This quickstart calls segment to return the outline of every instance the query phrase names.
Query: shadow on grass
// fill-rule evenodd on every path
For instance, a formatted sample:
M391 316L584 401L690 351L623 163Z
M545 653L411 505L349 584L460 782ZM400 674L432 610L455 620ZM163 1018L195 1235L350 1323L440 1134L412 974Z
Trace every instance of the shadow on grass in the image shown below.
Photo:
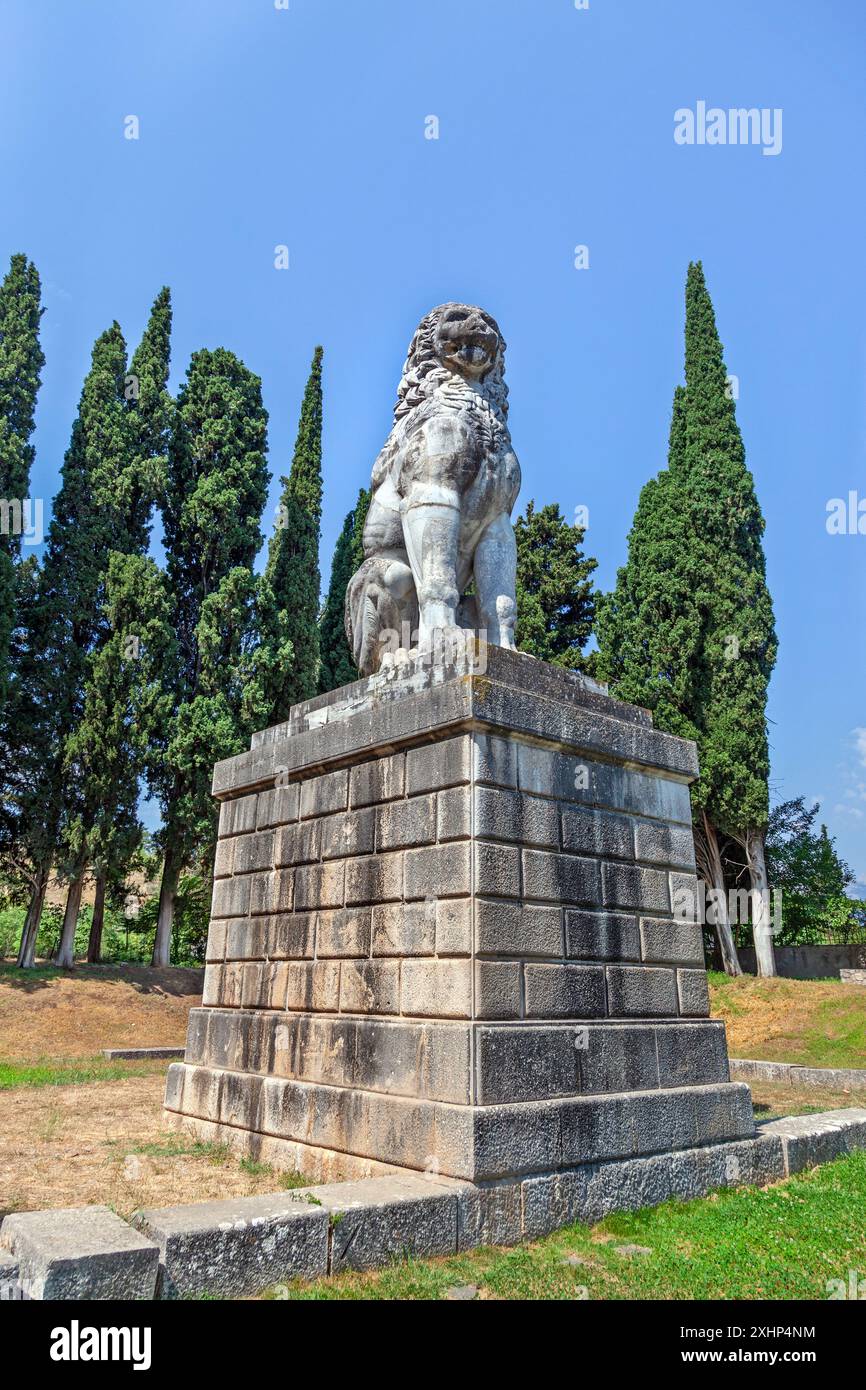
M204 967L153 967L141 964L123 962L101 965L76 964L72 969L64 969L43 961L30 970L20 970L12 960L0 961L0 985L8 985L25 993L34 993L58 979L98 980L109 984L118 983L126 984L141 994L161 994L180 998L202 994Z

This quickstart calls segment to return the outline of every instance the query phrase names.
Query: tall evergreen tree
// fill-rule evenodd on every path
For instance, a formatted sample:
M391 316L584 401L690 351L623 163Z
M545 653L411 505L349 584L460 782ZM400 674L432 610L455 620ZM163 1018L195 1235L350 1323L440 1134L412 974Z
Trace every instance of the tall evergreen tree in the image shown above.
M769 811L769 755L766 710L768 687L777 652L772 605L767 585L763 540L765 525L745 455L712 306L700 262L689 265L686 293L686 424L682 477L689 497L689 516L704 554L708 616L707 632L703 648L702 774L708 818L714 828L740 842L746 853L753 893L752 917L759 975L775 975L764 845Z
M257 646L251 672L248 705L266 725L284 721L293 705L314 696L318 689L320 576L319 555L322 497L322 347L316 347L303 399L293 459L288 478L281 479L283 488L277 515L277 525L269 542L268 559L259 585L256 608Z
M20 552L21 526L29 519L24 505L28 497L31 470L35 451L30 441L35 426L35 407L44 359L39 338L40 321L42 316L40 279L35 265L22 254L12 255L9 271L0 285L0 508L2 512L0 519L0 704L4 699L8 677L9 649L14 623L15 585L15 561Z
M517 638L519 649L547 662L572 670L585 669L584 648L592 631L595 613L595 600L591 576L598 562L583 553L584 528L567 523L555 502L536 511L532 499L527 504L525 516L519 516L514 526L517 548Z
M161 802L163 819L160 841L164 857L153 965L169 964L174 903L182 868L210 856L217 823L210 791L213 764L243 747L242 698L255 586L252 565L262 540L259 523L269 479L266 463L267 421L259 380L231 352L219 349L194 353L177 402L169 451L164 506L165 551L178 645L177 673L171 682L171 719L165 720L163 742L154 748L148 781Z
M725 880L721 841L727 835L747 844L755 891L760 889L767 807L766 691L776 647L761 541L763 522L745 460L712 309L700 265L690 265L687 287L686 386L675 393L668 468L644 487L629 540L629 558L599 612L599 671L619 697L649 706L660 729L698 740L701 776L691 789L699 868L717 893L716 926L725 967L732 975L740 972L725 902ZM756 894L753 903L761 973L773 973L772 946L763 912L766 899Z
M140 781L146 769L149 749L171 714L170 673L175 669L176 645L171 624L171 608L163 575L150 557L111 552L104 588L104 614L108 631L106 639L92 654L82 718L66 743L64 766L67 774L83 789L68 834L95 875L95 899L88 953L89 961L99 960L106 889L121 885L143 837L138 808Z
M324 693L355 681L360 677L349 648L345 627L345 600L349 582L363 560L363 529L370 498L370 488L360 490L356 505L346 516L335 546L328 591L320 622L320 651L319 692Z

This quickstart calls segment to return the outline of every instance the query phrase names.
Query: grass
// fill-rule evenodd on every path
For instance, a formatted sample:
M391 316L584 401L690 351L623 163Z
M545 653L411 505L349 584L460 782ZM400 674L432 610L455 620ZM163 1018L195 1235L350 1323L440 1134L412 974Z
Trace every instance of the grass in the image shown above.
M866 1069L866 988L834 980L807 981L779 978L763 979L747 976L733 978L711 971L709 975L712 1016L725 1019L731 1056L790 1062L806 1066Z
M866 1201L866 1152L860 1152L765 1189L747 1188L722 1191L689 1203L674 1202L628 1214L616 1215L591 1228L575 1225L544 1239L510 1249L486 1248L449 1258L426 1260L408 1258L378 1272L345 1274L307 1284L296 1282L265 1291L263 1298L298 1300L440 1300L455 1286L475 1285L480 1299L507 1300L678 1300L827 1299L829 1279L847 1279L850 1268L866 1275L866 1225L861 1217ZM628 1244L649 1248L649 1254L629 1256L620 1250Z
M110 1062L101 1058L83 1058L78 1060L25 1063L0 1060L0 1090L8 1090L20 1087L39 1087L111 1081L138 1076L146 1076L165 1070L165 1062L139 1063Z

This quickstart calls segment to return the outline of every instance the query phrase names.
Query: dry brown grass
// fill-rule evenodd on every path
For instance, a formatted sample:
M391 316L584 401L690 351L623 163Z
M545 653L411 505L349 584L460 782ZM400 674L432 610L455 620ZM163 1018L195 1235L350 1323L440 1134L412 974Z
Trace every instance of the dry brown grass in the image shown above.
M80 966L66 973L42 968L34 972L21 972L8 965L0 968L0 1057L13 1061L34 1061L41 1058L92 1057L106 1047L184 1046L189 1009L201 1003L203 971L179 968L159 969L136 965Z
M726 1022L729 1052L734 1057L782 1061L822 1067L866 1068L866 989L862 986L833 981L796 980L779 978L761 979L750 976L732 978L713 973L710 980L712 1015Z
M105 1203L126 1217L138 1208L276 1191L281 1185L279 1173L244 1169L238 1161L216 1146L202 1146L165 1128L163 1117L164 1072L151 1076L73 1086L22 1087L0 1093L0 1212Z

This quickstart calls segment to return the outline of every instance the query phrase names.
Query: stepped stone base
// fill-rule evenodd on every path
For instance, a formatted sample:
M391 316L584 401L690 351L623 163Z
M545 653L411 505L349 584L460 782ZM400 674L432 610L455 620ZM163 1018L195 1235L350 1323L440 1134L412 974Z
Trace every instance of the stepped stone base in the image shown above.
M378 675L295 708L288 722L255 737L251 751L216 766L213 789L222 802L203 1006L191 1014L185 1060L170 1069L165 1105L175 1124L203 1134L208 1126L249 1153L321 1176L356 1177L404 1169L485 1183L739 1141L755 1134L750 1092L730 1079L723 1025L709 1020L687 783L697 774L694 745L653 730L648 713L611 699L592 683L515 653L488 648L485 671L412 662L397 676Z

